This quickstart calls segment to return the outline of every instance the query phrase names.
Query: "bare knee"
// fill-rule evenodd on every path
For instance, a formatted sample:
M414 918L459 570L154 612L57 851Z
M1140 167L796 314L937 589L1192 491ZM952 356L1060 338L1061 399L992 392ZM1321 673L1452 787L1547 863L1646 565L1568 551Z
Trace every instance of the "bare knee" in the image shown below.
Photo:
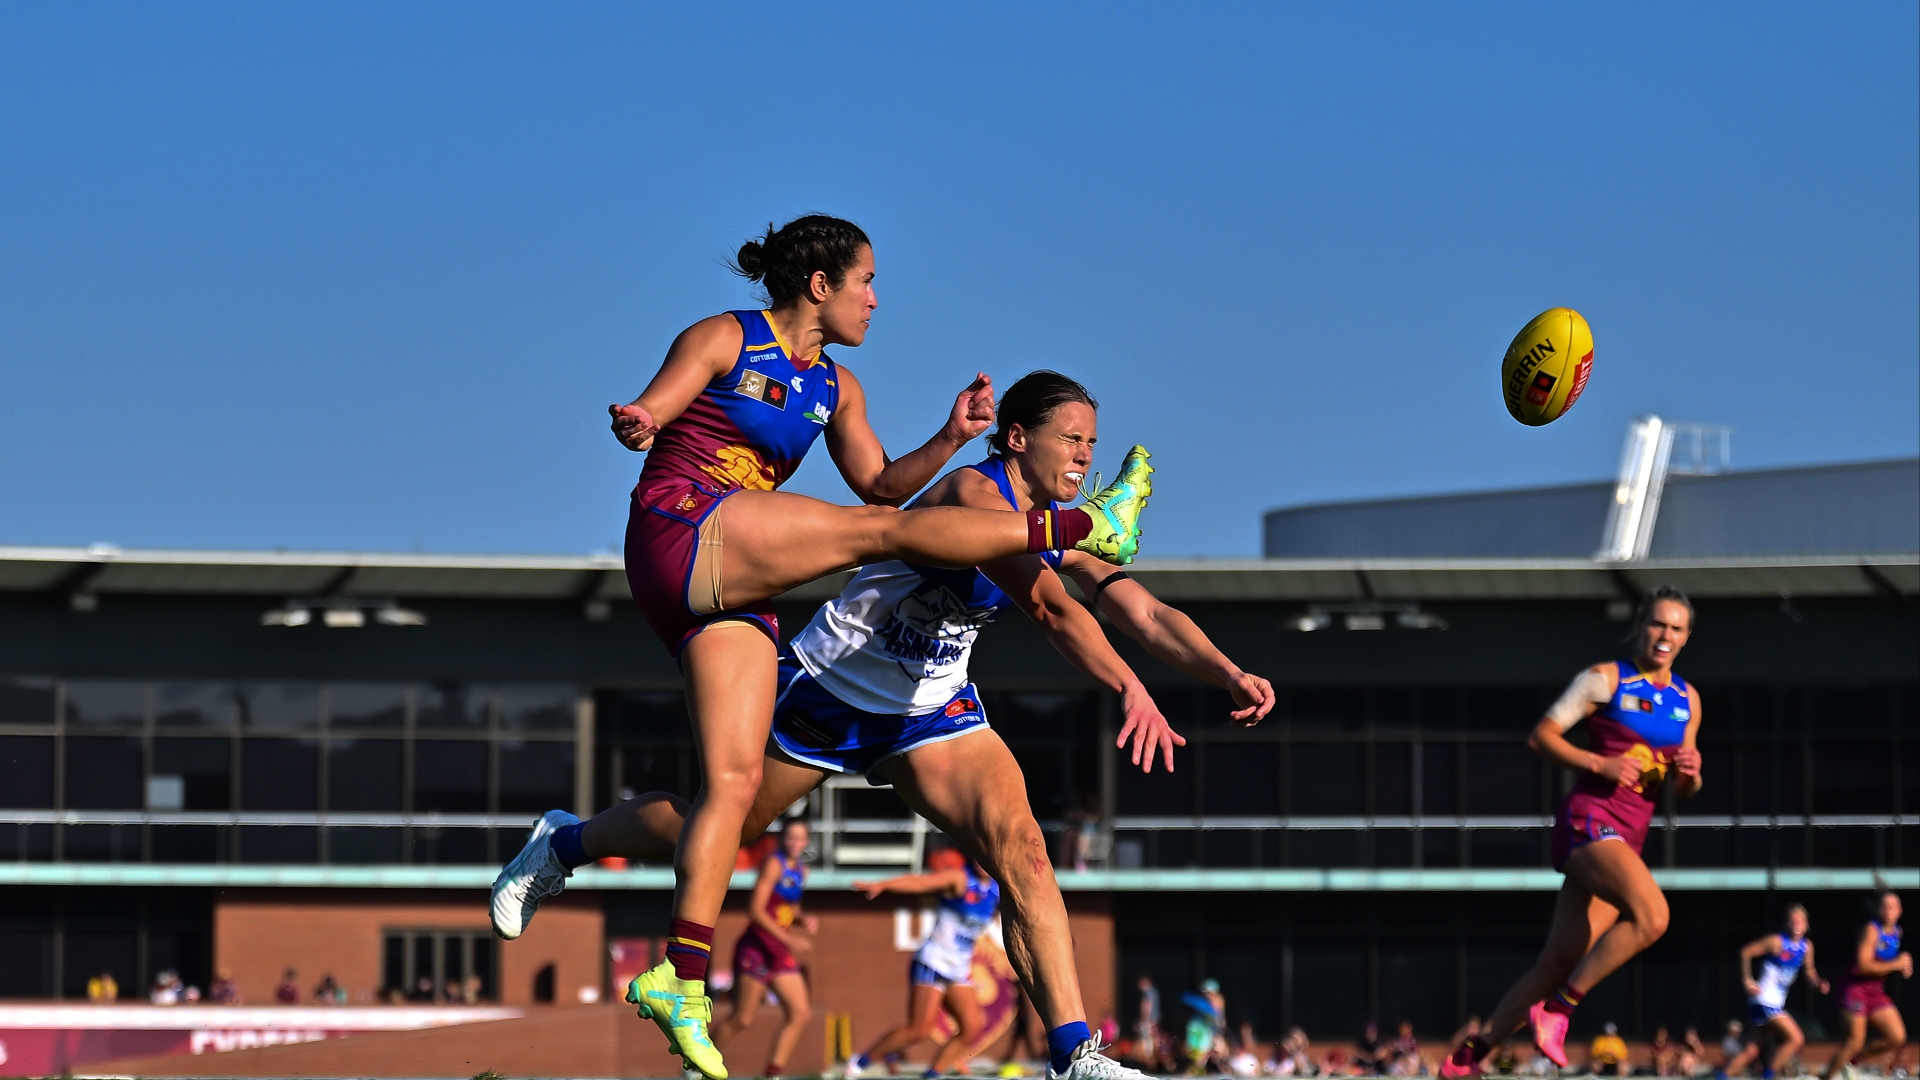
M703 790L699 797L702 804L711 809L724 810L737 815L743 820L751 810L762 780L763 770L761 762L757 759L751 765L725 766L713 769L704 778Z
M1656 894L1644 904L1634 905L1632 918L1644 943L1650 944L1663 936L1668 929L1670 918L1670 909L1663 896Z
M789 1006L787 1010L787 1022L791 1025L799 1025L808 1022L813 1014L810 1007L806 1005Z

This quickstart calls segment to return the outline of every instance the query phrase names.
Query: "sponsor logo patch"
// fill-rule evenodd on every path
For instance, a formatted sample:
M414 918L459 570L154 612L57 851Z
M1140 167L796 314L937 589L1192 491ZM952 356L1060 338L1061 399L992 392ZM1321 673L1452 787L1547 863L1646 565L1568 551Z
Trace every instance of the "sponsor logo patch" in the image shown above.
M979 711L979 705L970 698L960 698L950 702L944 709L945 715L950 718L959 718Z
M1649 699L1630 694L1622 694L1620 698L1620 706L1623 711L1636 711L1646 713L1653 713L1653 702Z
M1534 377L1526 394L1528 401L1537 406L1546 404L1551 395L1552 389L1557 381L1554 376L1545 372L1540 372Z
M785 384L768 378L760 372L750 371L743 373L734 390L738 394L760 401L784 412L789 393Z
M690 512L696 509L697 505L697 501L691 495L687 495L678 503L676 509L685 512Z

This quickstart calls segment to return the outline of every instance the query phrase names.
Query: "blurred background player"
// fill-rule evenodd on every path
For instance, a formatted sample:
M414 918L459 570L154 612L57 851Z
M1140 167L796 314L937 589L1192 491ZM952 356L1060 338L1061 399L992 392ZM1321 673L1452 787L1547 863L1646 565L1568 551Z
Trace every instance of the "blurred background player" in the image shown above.
M1440 1069L1443 1078L1476 1074L1492 1048L1530 1020L1536 1045L1557 1067L1567 1067L1564 1042L1572 1011L1589 990L1665 933L1669 906L1640 855L1660 789L1670 769L1676 773L1675 795L1691 798L1701 787L1701 759L1695 745L1702 712L1699 691L1674 673L1671 666L1691 636L1694 609L1681 591L1662 585L1641 600L1632 631L1633 658L1598 664L1578 675L1529 736L1528 747L1547 760L1575 771L1579 778L1560 806L1553 835L1553 862L1565 875L1547 942L1535 964L1501 999L1481 1035L1465 1039ZM1593 750L1582 749L1567 740L1566 732L1585 720Z
M1806 1041L1796 1020L1786 1012L1786 997L1804 967L1810 984L1827 994L1830 985L1818 975L1812 943L1808 938L1809 920L1805 907L1797 903L1788 906L1783 931L1765 936L1745 946L1740 952L1740 974L1748 996L1750 1029L1745 1045L1729 1060L1719 1075L1742 1075L1761 1052L1759 1040L1763 1032L1772 1031L1778 1045L1763 1073L1764 1080L1771 1080L1790 1062ZM1756 978L1752 966L1757 959L1761 965Z
M762 863L749 906L749 924L737 943L733 954L734 1008L731 1015L713 1027L712 1040L721 1051L734 1036L752 1025L770 987L784 1011L784 1023L774 1040L762 1077L780 1076L811 1013L809 990L799 959L811 949L810 935L817 932L818 920L802 911L801 903L808 870L802 861L811 837L807 822L792 818L782 828L780 848Z
M1823 1080L1832 1080L1838 1071L1847 1080L1853 1080L1853 1067L1857 1062L1891 1051L1894 1057L1889 1067L1898 1071L1906 1037L1903 1019L1885 989L1885 978L1896 973L1911 979L1913 968L1912 956L1902 949L1901 902L1897 894L1889 890L1878 895L1873 917L1864 925L1856 941L1851 967L1841 981L1841 1012L1848 1031L1823 1075ZM1869 1023L1880 1036L1870 1046L1865 1043Z
M705 982L715 923L731 879L742 823L754 801L776 690L779 631L770 598L829 573L895 557L954 568L1031 552L1080 549L1124 565L1138 548L1138 515L1149 493L1144 462L1082 507L1021 512L938 506L919 512L895 512L993 419L992 388L984 373L958 395L946 423L926 444L891 460L868 423L862 384L823 350L863 343L876 304L873 249L864 231L842 219L810 214L739 248L735 268L768 291L770 310L729 312L701 320L678 335L656 375L635 402L609 407L614 435L629 450L649 452L631 499L624 560L631 593L658 637L680 664L702 776L674 860L677 883L664 961L629 984L627 999L659 1026L673 1052L712 1080L725 1080L726 1068L707 1031L712 1015ZM541 818L525 848L497 877L489 904L494 930L505 939L519 936L542 898L559 892L569 871L590 861L581 821L553 810ZM848 508L779 490L823 432L840 475L866 506Z
M943 1007L954 1020L958 1031L938 1052L923 1075L934 1078L955 1070L984 1028L984 1016L972 979L974 943L991 925L999 907L1000 887L977 864L952 848L936 852L928 874L901 876L878 882L856 882L853 887L871 900L887 893L939 896L934 925L909 964L910 993L907 1023L888 1031L867 1050L847 1062L846 1075L856 1078L871 1068L874 1060L900 1054L931 1036L938 1014Z

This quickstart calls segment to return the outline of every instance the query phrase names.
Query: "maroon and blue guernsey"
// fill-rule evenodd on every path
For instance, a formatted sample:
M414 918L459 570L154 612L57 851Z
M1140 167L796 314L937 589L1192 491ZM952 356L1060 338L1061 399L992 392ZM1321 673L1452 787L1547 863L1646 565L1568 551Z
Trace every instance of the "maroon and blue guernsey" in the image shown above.
M1591 752L1606 757L1626 756L1640 765L1639 781L1623 786L1598 774L1580 776L1560 808L1553 839L1553 863L1560 869L1574 849L1601 840L1625 840L1636 853L1642 852L1660 788L1676 753L1681 747L1692 716L1692 702L1686 682L1675 673L1666 686L1655 683L1629 661L1615 661L1619 683L1612 697L1586 720Z
M823 352L810 360L796 361L763 311L730 311L743 329L743 347L731 369L708 384L681 415L658 432L640 476L639 492L667 484L700 481L720 494L739 488L773 490L790 478L837 408L838 375L835 363Z

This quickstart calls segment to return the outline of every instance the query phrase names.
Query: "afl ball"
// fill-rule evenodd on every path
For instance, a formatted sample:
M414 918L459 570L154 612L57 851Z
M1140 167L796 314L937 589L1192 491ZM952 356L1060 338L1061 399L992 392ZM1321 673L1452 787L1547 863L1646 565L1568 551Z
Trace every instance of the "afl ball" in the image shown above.
M1593 338L1587 321L1576 311L1562 307L1548 310L1531 320L1518 334L1506 352L1502 367L1503 392L1508 411L1518 422L1530 426L1542 426L1564 415L1581 396L1590 375L1593 356Z

